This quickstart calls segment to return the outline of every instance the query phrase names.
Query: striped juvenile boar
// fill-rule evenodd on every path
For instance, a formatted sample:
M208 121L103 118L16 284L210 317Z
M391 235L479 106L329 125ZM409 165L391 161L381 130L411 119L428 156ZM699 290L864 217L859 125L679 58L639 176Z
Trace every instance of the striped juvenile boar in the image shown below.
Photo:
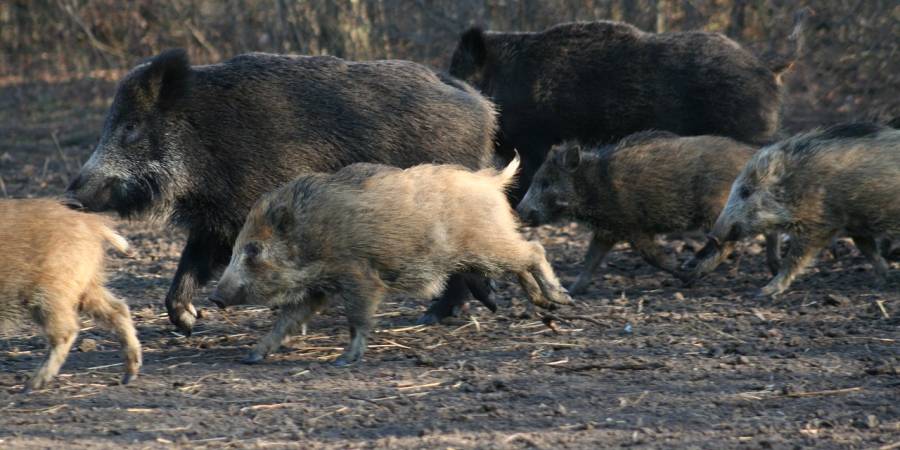
M733 184L727 204L712 229L710 246L717 247L747 234L776 231L784 232L789 238L787 253L777 275L761 290L761 294L769 296L784 293L794 279L837 234L850 236L858 248L873 264L880 285L884 283L888 267L877 244L884 239L900 237L900 131L869 123L848 123L804 133L764 148L749 161Z
M73 211L52 199L34 200L0 200L0 237L4 250L0 256L0 329L11 329L29 316L42 327L50 348L47 359L26 385L26 391L42 388L56 375L67 356L80 329L79 312L83 312L116 332L123 348L126 371L121 383L126 384L136 377L141 363L141 350L127 305L104 288L104 242L123 253L128 251L128 242L113 231L104 217Z
M220 306L250 303L282 306L273 330L257 344L244 361L254 364L279 347L285 335L300 327L334 295L343 300L350 327L351 343L334 364L347 366L361 359L378 305L386 295L398 293L426 297L440 293L451 273L463 270L494 276L513 271L533 303L547 308L552 303L570 303L570 299L559 283L539 243L526 241L518 231L518 224L504 194L518 166L517 157L502 173L489 169L473 172L456 165L420 165L404 170L383 165L355 164L334 173L303 176L262 198L252 209L233 249L231 260L210 299Z
M568 143L555 147L537 173L517 210L522 219L533 225L551 222L564 218L572 219L587 224L593 232L583 270L569 290L573 294L582 292L607 253L617 242L626 241L652 265L683 279L686 275L679 268L676 260L655 243L655 235L709 230L725 203L731 183L754 152L753 148L728 138L711 136L681 137L665 131L635 133L616 144L585 152L578 144ZM771 266L777 264L776 239L772 236L767 238Z

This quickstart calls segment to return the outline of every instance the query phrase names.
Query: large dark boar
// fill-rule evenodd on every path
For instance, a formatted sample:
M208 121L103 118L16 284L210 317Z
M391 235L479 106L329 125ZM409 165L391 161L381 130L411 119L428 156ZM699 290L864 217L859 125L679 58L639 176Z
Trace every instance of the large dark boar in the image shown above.
M451 60L450 73L472 84L497 104L500 112L500 154L510 159L515 148L523 157L523 171L513 200L520 199L551 146L566 140L577 140L586 144L610 143L636 132L651 129L670 131L680 135L721 135L752 143L770 140L777 129L780 107L779 74L789 66L788 62L769 67L728 38L718 33L698 32L646 33L626 23L599 21L560 24L541 32L485 32L474 27L463 34ZM805 10L798 14L794 35L799 46L804 18L812 12Z
M188 240L165 302L172 322L189 334L197 315L191 303L195 288L204 284L229 261L232 245L251 207L261 194L272 190L303 173L334 171L353 162L369 161L404 167L426 162L455 163L471 168L481 168L492 162L495 113L492 105L466 84L409 61L347 62L337 58L247 54L217 64L191 67L183 50L169 50L134 68L120 84L106 120L100 142L69 188L69 194L92 211L114 210L123 216L149 215L167 218L188 231ZM450 283L465 283L459 276Z
M282 306L281 313L271 333L259 341L245 361L255 363L279 347L286 335L306 322L333 296L342 299L350 327L351 343L336 363L340 365L352 364L362 357L377 307L385 296L398 293L428 297L441 292L449 274L462 268L494 276L513 271L531 301L540 306L571 302L565 290L561 288L540 244L526 241L518 231L518 224L504 194L520 162L517 158L501 172L490 169L474 172L450 165L422 165L404 170L376 164L353 164L333 174L306 175L264 197L254 206L236 242L230 263L210 298L221 306L250 303Z
M793 280L838 233L849 235L862 253L871 260L880 284L884 282L888 267L878 247L882 239L900 237L900 131L864 122L838 125L801 134L764 148L751 159L734 182L726 205L712 229L710 246L716 247L750 233L781 231L789 236L787 251L779 272L760 292L764 295L776 295L785 291ZM707 258L715 258L715 252L700 251ZM701 261L697 266L704 269L707 265Z
M517 210L522 219L532 225L551 222L563 218L574 219L589 226L593 234L582 272L569 290L573 294L583 291L605 256L616 243L627 240L651 265L685 279L675 259L656 244L655 237L659 234L682 233L709 230L726 202L731 183L756 150L752 147L727 138L712 136L682 137L666 132L640 132L615 144L584 152L579 144L568 143L555 147L537 173ZM778 259L775 235L767 237L770 261L774 265Z

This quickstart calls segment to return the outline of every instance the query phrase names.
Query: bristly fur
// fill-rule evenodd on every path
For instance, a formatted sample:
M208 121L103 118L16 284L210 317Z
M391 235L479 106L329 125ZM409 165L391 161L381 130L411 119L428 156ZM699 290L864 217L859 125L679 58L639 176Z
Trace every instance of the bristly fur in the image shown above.
M498 153L509 161L515 148L523 158L519 184L510 197L517 200L522 197L552 145L574 139L587 145L610 144L642 130L657 129L684 135L720 135L755 144L769 143L778 129L781 95L776 73L734 41L720 34L694 31L687 32L647 33L625 23L607 21L561 23L539 32L495 32L472 28L461 35L450 62L450 73L472 84L496 103L502 116Z
M240 55L217 64L191 67L184 50L167 51L134 68L120 83L96 150L68 191L90 211L114 210L124 217L166 219L188 231L187 244L167 298L170 318L186 332L196 318L189 300L195 287L204 284L228 262L232 245L252 205L262 195L305 173L334 171L353 162L376 162L401 167L430 162L458 164L474 170L491 165L497 121L494 105L463 81L409 61L351 62L328 56L292 56L257 53Z

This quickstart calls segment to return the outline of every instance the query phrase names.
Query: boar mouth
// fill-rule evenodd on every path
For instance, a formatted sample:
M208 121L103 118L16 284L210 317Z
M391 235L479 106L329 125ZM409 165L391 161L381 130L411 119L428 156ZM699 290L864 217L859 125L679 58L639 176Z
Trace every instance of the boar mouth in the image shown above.
M159 182L154 177L144 176L127 179L112 177L106 178L96 183L83 175L79 175L68 187L66 193L66 204L74 208L77 204L80 209L85 209L92 212L103 212L113 210L120 216L126 218L140 215L150 210L161 197L161 190Z

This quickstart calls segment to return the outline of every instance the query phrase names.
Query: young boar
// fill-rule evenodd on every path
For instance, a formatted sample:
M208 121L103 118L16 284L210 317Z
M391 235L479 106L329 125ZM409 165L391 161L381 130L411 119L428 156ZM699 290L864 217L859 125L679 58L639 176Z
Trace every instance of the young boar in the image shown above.
M612 143L632 133L651 129L664 130L683 135L721 135L756 144L769 141L777 130L780 106L779 77L797 56L802 40L802 26L812 10L802 10L797 14L793 38L796 44L795 54L769 66L746 51L737 43L721 34L695 31L656 34L644 32L628 24L608 21L563 23L540 32L485 32L474 27L462 35L450 63L451 74L470 83L498 105L500 112L500 154L510 158L515 147L523 157L523 167L519 188L513 197L519 200L552 145L568 140L591 144Z
M116 332L123 348L126 371L121 383L126 384L136 377L141 363L141 350L127 305L104 288L104 242L123 253L128 252L128 243L111 229L104 218L74 211L53 200L0 200L0 239L4 249L0 257L0 329L11 329L29 316L42 327L50 348L47 359L26 385L26 391L42 388L57 374L67 356L80 328L79 312L83 312Z
M167 219L188 231L187 242L165 301L170 320L188 335L198 316L191 299L196 288L205 284L229 261L232 245L253 203L262 195L305 173L331 172L354 162L374 162L403 167L424 163L456 163L475 170L491 164L496 120L493 105L464 83L420 65L404 61L349 62L333 57L290 56L256 53L241 55L217 64L192 67L184 50L169 50L134 68L120 83L96 149L69 188L69 195L92 211L114 210L124 217L149 215ZM464 279L453 276L454 292L468 292Z
M259 342L244 361L257 362L278 348L286 334L299 327L324 306L329 296L342 298L350 326L351 343L336 362L337 366L355 363L363 355L376 308L386 295L398 293L426 297L440 293L449 275L462 269L493 276L513 271L533 304L544 307L571 302L565 290L561 288L539 242L527 242L517 230L518 224L504 194L518 166L518 157L500 173L490 168L475 173L454 165L420 165L405 170L376 164L353 164L331 175L319 174L303 176L263 198L252 209L238 237L229 264L210 299L221 306L247 303L281 305L281 314L271 332Z
M655 242L655 235L709 230L725 203L731 183L754 152L753 148L728 138L711 136L682 137L666 132L653 131L634 134L613 145L585 152L579 144L568 143L555 147L535 176L517 211L526 224L536 225L567 218L587 224L593 232L583 270L568 291L573 294L582 292L607 253L617 242L626 241L649 263L680 278L685 278L674 257L669 256ZM767 239L771 261L777 261L776 239L772 236Z
M787 251L779 272L761 291L762 295L773 296L784 292L794 279L839 232L851 237L857 247L873 264L879 283L884 283L888 268L877 243L883 239L900 237L900 131L869 123L849 123L807 132L763 148L748 162L734 182L726 206L717 219L710 235L711 241L708 247L719 248L722 244L752 233L779 231L789 235ZM700 251L708 258L715 258L715 252Z

